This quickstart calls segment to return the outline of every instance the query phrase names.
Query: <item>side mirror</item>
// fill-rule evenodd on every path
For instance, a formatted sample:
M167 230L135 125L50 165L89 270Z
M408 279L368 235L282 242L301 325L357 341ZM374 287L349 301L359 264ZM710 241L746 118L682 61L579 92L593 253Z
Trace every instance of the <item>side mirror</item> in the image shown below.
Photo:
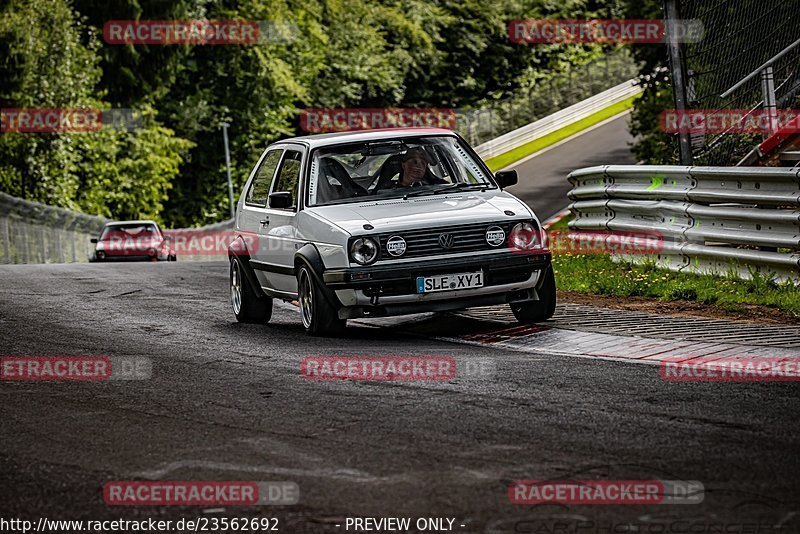
M495 179L501 189L514 185L518 183L518 175L516 170L511 170L509 171L497 172L495 175Z
M174 236L170 235L164 235L163 237L164 241L172 241Z
M98 239L96 238L91 238L90 242L95 244L98 243Z
M268 204L270 208L279 209L289 209L292 205L292 196L291 192L274 192L269 195L269 200Z

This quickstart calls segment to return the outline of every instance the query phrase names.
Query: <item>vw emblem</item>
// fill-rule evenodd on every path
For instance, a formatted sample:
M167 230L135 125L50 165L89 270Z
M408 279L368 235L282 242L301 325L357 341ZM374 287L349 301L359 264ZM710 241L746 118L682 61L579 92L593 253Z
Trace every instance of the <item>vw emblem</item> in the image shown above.
M438 238L438 242L441 247L445 249L449 249L453 247L454 243L454 236L449 233L441 233Z
M389 254L393 256L401 256L405 253L406 249L406 242L403 237L399 236L391 236L387 241L386 247Z

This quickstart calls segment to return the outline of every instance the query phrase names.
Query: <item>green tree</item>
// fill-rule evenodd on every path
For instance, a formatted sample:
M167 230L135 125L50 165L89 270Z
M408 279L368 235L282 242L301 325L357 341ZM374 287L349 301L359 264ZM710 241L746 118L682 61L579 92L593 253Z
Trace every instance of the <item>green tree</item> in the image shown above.
M13 195L50 204L113 217L144 216L159 218L161 206L182 161L181 154L192 144L176 137L146 113L139 130L104 128L94 133L0 133L0 189ZM0 48L3 52L0 69L4 81L0 94L4 107L25 108L108 108L98 91L100 76L97 33L84 25L65 0L11 0L0 13Z

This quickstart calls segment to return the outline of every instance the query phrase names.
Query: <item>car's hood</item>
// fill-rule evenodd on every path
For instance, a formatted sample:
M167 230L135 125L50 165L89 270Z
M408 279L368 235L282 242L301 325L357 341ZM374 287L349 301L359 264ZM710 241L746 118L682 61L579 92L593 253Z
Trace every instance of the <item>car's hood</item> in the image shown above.
M368 202L324 206L311 208L315 213L352 234L361 234L365 233L364 224L371 224L374 228L373 232L396 231L407 229L486 222L496 222L529 218L531 214L524 204L508 193L495 191L483 193L458 193L413 197L406 200L400 198Z

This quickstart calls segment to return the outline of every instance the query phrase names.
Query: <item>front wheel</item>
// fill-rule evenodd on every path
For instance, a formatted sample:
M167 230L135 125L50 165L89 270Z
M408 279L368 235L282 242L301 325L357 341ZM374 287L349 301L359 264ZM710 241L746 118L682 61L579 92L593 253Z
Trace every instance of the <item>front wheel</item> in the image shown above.
M308 266L303 264L297 273L298 289L298 299L302 323L306 333L316 336L337 335L344 331L346 324L346 320L338 318L338 312L326 299Z
M518 322L525 324L540 322L551 318L555 312L556 304L556 286L552 265L544 272L544 279L541 285L537 290L540 300L520 303L514 303L510 305L513 313Z
M243 323L266 323L271 318L273 306L273 299L269 297L259 297L255 292L244 273L244 268L239 258L233 257L230 263L230 280L231 304L237 321Z

